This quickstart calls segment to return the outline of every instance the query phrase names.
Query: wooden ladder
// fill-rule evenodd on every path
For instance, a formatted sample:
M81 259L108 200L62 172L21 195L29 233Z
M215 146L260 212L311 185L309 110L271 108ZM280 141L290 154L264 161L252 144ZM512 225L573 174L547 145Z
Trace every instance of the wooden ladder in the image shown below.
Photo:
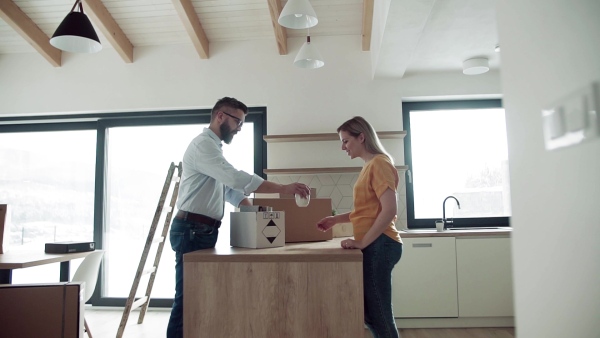
M143 323L144 317L150 301L150 297L162 253L172 217L173 212L178 195L180 181L182 173L182 165L181 161L177 166L172 162L170 165L168 172L159 200L157 208L155 213L135 276L131 290L125 306L121 321L117 333L117 338L121 338L125 329L130 312L142 306L138 320L138 324ZM164 223L161 236L155 239L155 234L159 220L163 214L165 202L168 196L171 190L171 197ZM150 274L145 296L135 300L135 296L142 277ZM156 243L158 244L153 266L147 269L145 267L151 246ZM177 176L174 176L175 167L178 169Z

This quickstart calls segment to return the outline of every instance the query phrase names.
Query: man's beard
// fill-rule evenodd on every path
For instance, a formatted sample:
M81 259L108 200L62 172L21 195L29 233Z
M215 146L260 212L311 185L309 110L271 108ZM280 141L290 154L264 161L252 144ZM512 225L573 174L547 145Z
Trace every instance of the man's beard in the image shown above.
M230 144L235 134L233 130L231 129L227 123L223 123L220 127L220 132L222 139L226 144Z

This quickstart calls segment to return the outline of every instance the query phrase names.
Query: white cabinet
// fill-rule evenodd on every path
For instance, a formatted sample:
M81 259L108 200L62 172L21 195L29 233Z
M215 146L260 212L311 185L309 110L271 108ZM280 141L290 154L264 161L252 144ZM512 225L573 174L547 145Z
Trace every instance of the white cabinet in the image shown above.
M514 316L513 307L513 299L510 238L457 237L456 242L456 255L458 283L458 304L460 317L501 317Z
M392 283L392 301L395 318L440 317L458 317L457 285L455 243L455 237L442 237L438 238L424 237L422 238L403 238L403 253L400 261L393 270Z

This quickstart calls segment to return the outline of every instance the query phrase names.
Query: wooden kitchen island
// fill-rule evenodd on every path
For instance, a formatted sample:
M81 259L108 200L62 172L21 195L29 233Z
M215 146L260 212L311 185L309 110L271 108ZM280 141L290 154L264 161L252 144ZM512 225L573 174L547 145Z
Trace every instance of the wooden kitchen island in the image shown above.
M273 337L279 338L334 337L364 337L362 265L362 254L360 250L345 250L340 247L341 239L337 238L326 242L288 243L284 247L263 249L221 248L202 250L184 255L184 334L185 338L208 337L254 337L258 338Z

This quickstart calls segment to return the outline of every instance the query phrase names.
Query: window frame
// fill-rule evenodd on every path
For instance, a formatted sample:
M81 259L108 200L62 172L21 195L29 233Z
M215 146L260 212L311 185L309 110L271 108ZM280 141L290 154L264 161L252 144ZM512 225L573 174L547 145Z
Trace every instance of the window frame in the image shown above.
M82 130L96 130L97 139L95 152L96 156L94 196L93 238L98 249L103 249L106 202L107 145L108 137L107 130L112 127L135 126L162 126L188 124L210 124L211 109L192 109L185 110L149 111L108 113L20 116L0 117L0 133L15 133ZM263 171L267 166L267 145L263 138L267 130L267 107L249 107L245 122L252 122L254 134L254 173L263 178L267 178ZM104 286L104 272L101 268L98 285L89 302L95 306L125 306L126 298L118 297L101 297L101 291ZM173 298L151 298L149 306L154 307L172 307Z
M402 107L402 111L403 127L407 134L404 139L404 153L405 163L408 167L412 176L415 172L412 172L412 148L410 122L410 111L443 110L486 109L487 108L502 108L502 99L478 99L476 100L436 101L410 102L403 102ZM414 193L412 180L406 180L406 199L407 225L408 229L416 229L435 228L435 220L441 218L431 218L415 219L414 202ZM510 217L491 217L483 218L453 218L454 222L454 227L510 227ZM441 202L440 210L444 207Z

